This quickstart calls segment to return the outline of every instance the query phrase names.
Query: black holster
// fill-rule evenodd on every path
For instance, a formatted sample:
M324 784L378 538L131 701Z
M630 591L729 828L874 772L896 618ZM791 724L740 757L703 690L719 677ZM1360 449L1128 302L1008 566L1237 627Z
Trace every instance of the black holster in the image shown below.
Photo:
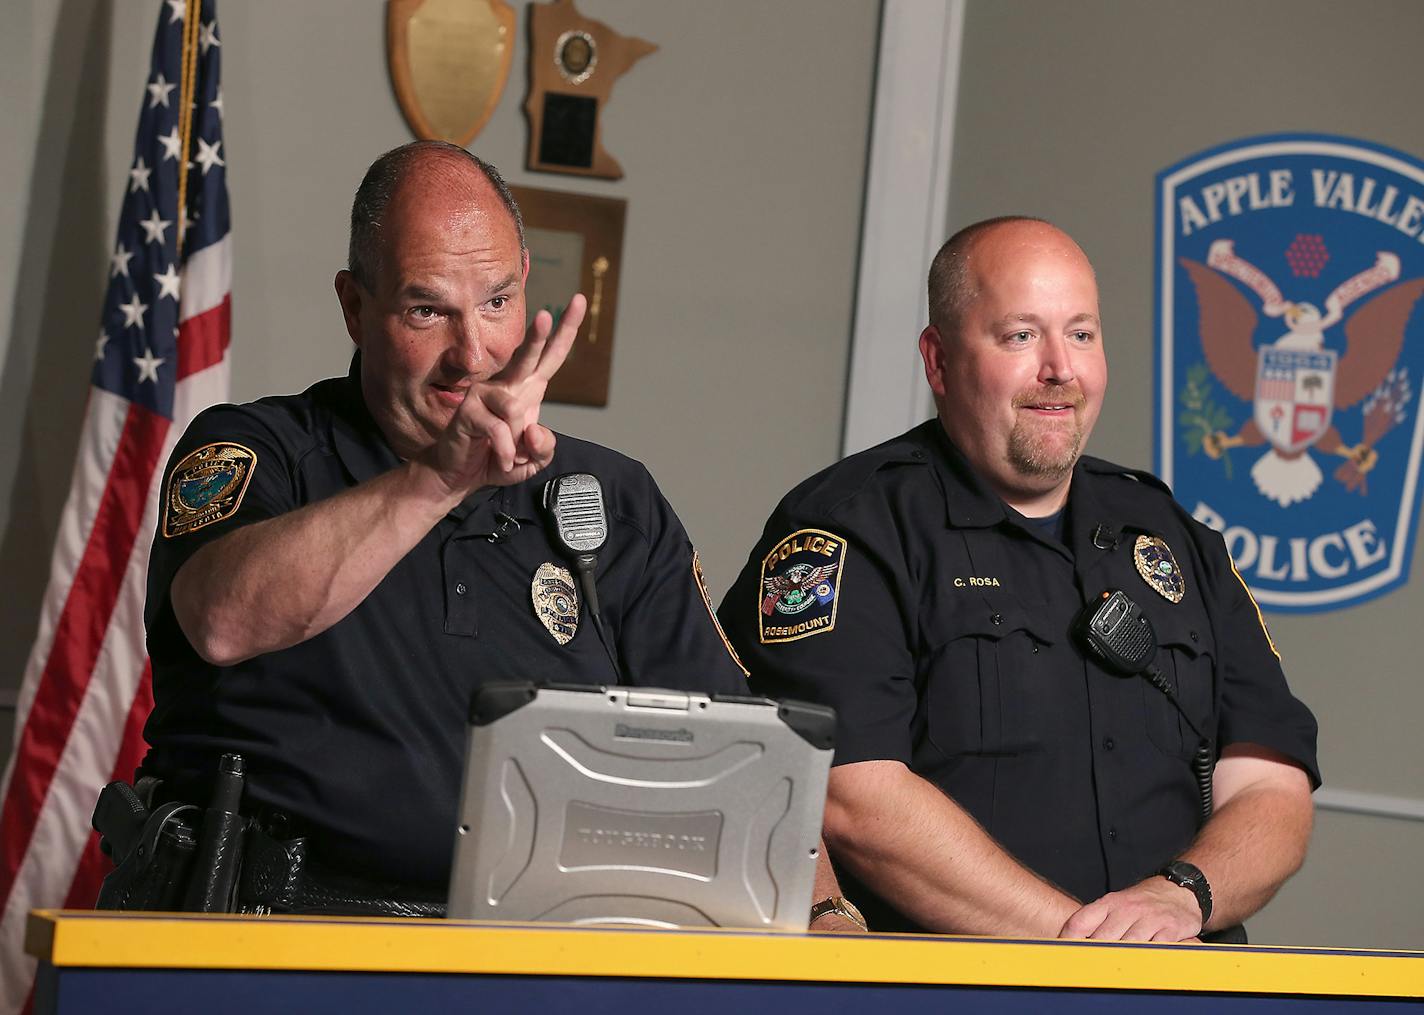
M102 909L231 912L236 909L235 889L239 878L245 823L239 812L244 783L242 756L229 753L221 757L210 804L201 812L196 805L172 801L155 804L163 795L160 781L146 776L132 786L122 782L109 783L100 794L92 819L93 826L100 834L100 848L116 862L116 869L106 877L96 905Z
M176 911L182 907L197 845L196 826L200 810L195 806L171 801L150 809L146 802L157 787L153 780L141 780L137 787L120 782L111 783L101 792L91 822L100 835L101 850L115 860L116 868L105 878L95 907L100 909Z

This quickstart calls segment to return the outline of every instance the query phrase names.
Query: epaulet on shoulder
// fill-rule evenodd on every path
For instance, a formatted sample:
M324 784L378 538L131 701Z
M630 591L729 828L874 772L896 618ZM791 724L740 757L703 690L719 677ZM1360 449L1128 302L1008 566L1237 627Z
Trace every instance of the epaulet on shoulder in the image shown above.
M1084 469L1095 474L1113 476L1141 483L1171 496L1172 492L1169 486L1157 476L1148 471L1129 468L1089 456L1082 456L1081 463Z
M787 495L786 502L811 501L827 511L853 497L864 488L871 478L883 470L903 466L925 465L928 460L928 452L907 434L849 456L815 474L800 484Z

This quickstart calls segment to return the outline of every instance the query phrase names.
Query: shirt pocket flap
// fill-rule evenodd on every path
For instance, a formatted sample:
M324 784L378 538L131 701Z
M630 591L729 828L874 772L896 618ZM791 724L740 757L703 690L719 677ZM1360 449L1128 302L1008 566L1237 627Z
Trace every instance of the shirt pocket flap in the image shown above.
M1184 610L1168 609L1150 617L1159 648L1178 650L1193 659L1203 655L1214 656L1210 629L1204 618Z
M1045 620L1045 610L1013 600L1000 601L981 600L935 619L935 647L942 646L962 638L971 637L998 641L1017 632L1025 632L1041 645L1052 645L1062 633L1052 631Z

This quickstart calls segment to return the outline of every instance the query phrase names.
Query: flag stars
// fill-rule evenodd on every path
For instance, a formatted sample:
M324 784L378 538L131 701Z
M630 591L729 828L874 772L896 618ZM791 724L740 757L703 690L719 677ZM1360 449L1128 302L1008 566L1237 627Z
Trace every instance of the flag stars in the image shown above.
M158 273L154 275L154 279L161 287L157 298L172 297L176 302L180 297L180 285L181 277L174 265L170 264L164 273Z
M134 357L133 362L139 369L138 383L149 381L157 383L158 379L157 368L165 363L167 359L154 356L151 349L145 347L145 354L140 357Z
M225 166L225 161L220 157L221 139L211 145L199 137L198 142L199 149L195 157L196 162L202 166L203 175L206 176L208 172L214 165Z
M217 26L215 20L205 24L200 24L200 34L199 41L202 55L206 55L211 47L220 47L221 44L217 36Z
M129 251L120 242L111 256L111 279L120 276L129 277L128 264L135 254Z
M144 313L149 309L147 304L142 303L137 293L134 293L129 303L119 303L118 308L123 314L125 318L125 327L137 327L141 329L143 325L142 321Z
M217 92L216 98L209 103L210 108L216 110L220 120L223 118L224 112L222 92L220 87Z
M186 0L166 0L170 13L170 25L185 20L185 16Z
M161 244L165 242L166 228L172 224L171 220L162 219L155 207L147 220L140 220L138 224L142 227L145 232L147 242Z
M106 332L101 329L96 343L94 361L101 362L104 358L106 347L110 340Z
M149 188L149 180L152 169L146 166L142 156L139 156L130 172L131 180L130 193L135 193L140 190L147 192Z
M150 83L146 86L150 96L150 109L155 108L160 105L168 108L170 92L178 85L166 82L164 76L160 71L155 81Z
M160 135L157 139L164 147L164 161L171 160L178 160L180 155L182 140L176 124L168 135Z

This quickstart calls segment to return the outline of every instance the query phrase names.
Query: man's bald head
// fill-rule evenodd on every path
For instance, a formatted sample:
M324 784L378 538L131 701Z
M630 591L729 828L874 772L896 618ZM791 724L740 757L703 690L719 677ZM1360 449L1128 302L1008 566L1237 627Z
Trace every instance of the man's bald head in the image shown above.
M489 184L513 220L522 253L526 248L522 216L506 183L494 167L461 147L441 141L422 140L409 143L386 152L372 163L358 187L351 210L348 268L358 283L371 291L380 275L388 212L404 185L417 175L423 188L468 183L473 172Z
M928 321L946 334L954 334L965 309L979 293L982 284L973 271L974 249L978 242L1001 227L1024 224L1035 224L1061 232L1045 219L1020 215L1008 215L983 220L964 227L949 238L938 251L931 265L928 277Z

